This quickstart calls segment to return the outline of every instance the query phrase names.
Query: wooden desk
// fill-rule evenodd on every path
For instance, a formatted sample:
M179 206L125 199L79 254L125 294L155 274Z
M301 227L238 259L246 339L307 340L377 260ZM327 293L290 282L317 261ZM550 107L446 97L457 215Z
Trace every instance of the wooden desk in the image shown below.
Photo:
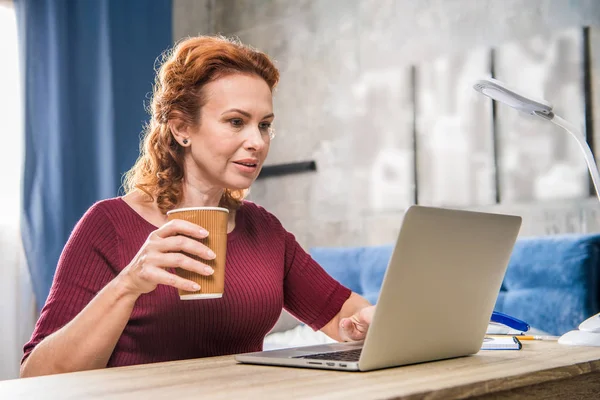
M477 398L481 399L528 398L559 399L596 398L600 390L600 347L562 347L555 342L525 341L522 351L483 351L473 356L363 373L245 365L236 364L231 356L98 370L0 382L0 399L169 399L173 400L190 399L274 398L373 399L436 399Z

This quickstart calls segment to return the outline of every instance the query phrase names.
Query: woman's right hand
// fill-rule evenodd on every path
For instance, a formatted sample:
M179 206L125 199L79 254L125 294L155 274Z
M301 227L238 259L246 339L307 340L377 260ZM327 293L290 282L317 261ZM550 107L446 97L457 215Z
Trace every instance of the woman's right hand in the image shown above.
M209 248L195 239L202 239L208 236L208 232L203 228L193 223L183 220L172 220L150 234L148 238L131 262L123 270L119 275L126 288L127 292L138 296L153 291L159 283L188 291L196 291L200 289L199 285L169 272L164 268L174 268L178 267L204 275L210 275L214 272L211 267L182 253L183 252L208 260L214 259L215 255Z

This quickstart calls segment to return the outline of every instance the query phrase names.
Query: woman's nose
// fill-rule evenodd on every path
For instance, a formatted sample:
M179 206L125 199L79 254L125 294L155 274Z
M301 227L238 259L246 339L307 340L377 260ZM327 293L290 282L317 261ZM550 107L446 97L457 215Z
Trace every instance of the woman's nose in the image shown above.
M265 143L265 138L258 127L249 129L251 132L248 133L245 143L245 147L257 151L265 147L266 141Z

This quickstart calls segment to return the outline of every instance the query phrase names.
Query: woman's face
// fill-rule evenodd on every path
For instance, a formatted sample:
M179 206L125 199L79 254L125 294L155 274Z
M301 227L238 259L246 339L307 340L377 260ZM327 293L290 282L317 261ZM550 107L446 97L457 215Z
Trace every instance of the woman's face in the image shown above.
M209 83L203 88L207 101L201 110L199 126L187 129L190 145L186 154L186 176L188 181L204 184L213 187L235 189L245 189L251 186L258 175L266 158L269 148L272 130L271 126L274 119L271 90L263 79L253 75L236 74L224 77Z

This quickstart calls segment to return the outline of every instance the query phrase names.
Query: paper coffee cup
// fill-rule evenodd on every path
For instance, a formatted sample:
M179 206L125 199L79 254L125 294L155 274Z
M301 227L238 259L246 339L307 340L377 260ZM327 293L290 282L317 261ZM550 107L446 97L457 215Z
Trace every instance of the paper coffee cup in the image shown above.
M207 260L187 253L185 254L213 268L215 272L209 276L201 275L191 271L181 268L176 268L177 275L181 277L200 284L200 290L195 292L190 292L179 289L179 295L182 300L204 299L221 298L224 291L224 285L227 241L227 229L229 210L225 208L217 207L191 207L187 208L174 209L167 212L168 220L181 219L194 223L206 229L209 233L208 237L198 240L216 253L216 258L212 260Z

